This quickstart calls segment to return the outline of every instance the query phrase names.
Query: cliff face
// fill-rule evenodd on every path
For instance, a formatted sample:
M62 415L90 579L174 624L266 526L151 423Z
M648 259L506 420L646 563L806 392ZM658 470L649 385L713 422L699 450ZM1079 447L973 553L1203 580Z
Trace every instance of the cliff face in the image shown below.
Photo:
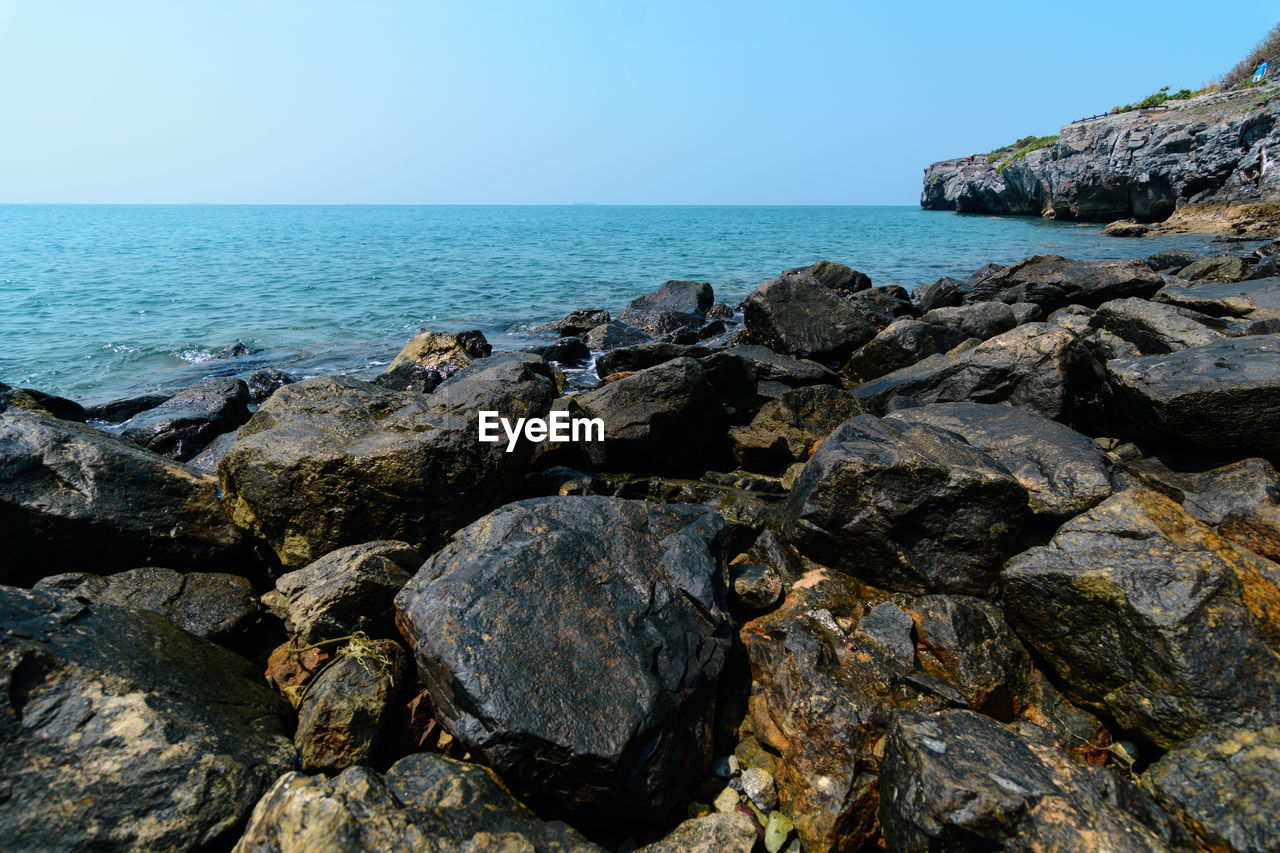
M1201 96L1164 110L1137 111L1065 125L1057 142L1014 161L999 172L983 158L945 160L926 168L920 206L929 209L1001 214L1038 214L1048 218L1089 221L1108 221L1131 217L1144 221L1162 221L1178 207L1191 204L1280 201L1280 91L1270 85L1263 89Z

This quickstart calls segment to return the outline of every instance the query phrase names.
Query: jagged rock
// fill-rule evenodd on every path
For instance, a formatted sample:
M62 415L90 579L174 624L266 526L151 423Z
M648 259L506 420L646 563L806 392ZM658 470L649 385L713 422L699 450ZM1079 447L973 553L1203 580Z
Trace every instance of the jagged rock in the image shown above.
M374 637L395 637L394 597L421 565L422 560L417 551L404 542L376 541L337 549L303 568L279 576L274 590L263 596L263 604L284 623L286 630L312 643L364 631Z
M1125 470L1150 487L1179 503L1193 516L1208 525L1217 525L1229 514L1235 511L1247 511L1264 504L1280 504L1280 475L1271 464L1261 458L1252 458L1209 470L1178 471L1170 468L1157 458L1147 458L1129 463Z
M1247 714L1280 720L1280 673L1273 648L1280 637L1280 589L1227 543L1167 498L1141 488L1118 494L1062 526L1049 545L1024 552L1010 560L1002 577L1005 612L1021 637L1055 668L1070 699L1107 713L1125 728L1168 748L1208 728Z
M1018 320L1011 307L994 301L953 307L936 308L921 316L922 322L951 327L961 335L961 340L971 337L986 340L1011 329L1018 325Z
M847 422L825 439L792 487L784 523L784 535L802 553L823 564L857 576L878 586L910 592L951 592L984 596L992 592L1002 561L1008 557L1027 513L1028 491L992 458L952 433L930 426L862 415Z
M760 385L772 384L780 387L779 393L788 388L825 384L840 386L840 377L830 369L812 360L794 358L774 351L764 346L756 345L739 345L725 351L748 361L754 368Z
M305 380L280 389L254 415L219 465L219 479L225 503L238 523L265 539L285 567L300 567L337 548L379 538L397 538L422 549L437 544L445 534L511 497L534 449L522 439L509 454L506 443L478 443L478 411L496 411L508 419L545 416L557 391L548 366L537 356L498 360L427 396L388 391L354 379L329 376Z
M809 275L834 292L842 296L849 296L872 287L870 277L845 265L825 260L807 266L785 270L782 275L799 274Z
M591 354L590 349L582 339L570 336L561 338L552 343L531 348L531 351L553 363L575 367L583 366L590 360Z
M757 842L757 831L754 821L742 812L735 811L726 813L716 813L684 821L663 839L638 849L635 853L735 853L751 853Z
M955 306L961 304L963 287L965 283L954 278L944 276L934 283L917 287L911 293L911 299L920 312L925 313L936 308Z
M1103 228L1101 233L1106 236L1125 238L1134 238L1144 236L1150 232L1151 228L1132 219L1113 221Z
M0 541L5 542L5 558L0 573L0 584L29 584L43 576L88 566L103 573L150 564L177 565L192 571L250 571L258 566L242 532L233 525L219 503L216 482L198 472L91 427L57 419L42 413L10 409L0 415Z
M380 759L394 733L395 716L392 704L396 696L396 685L402 683L406 661L403 649L394 641L382 640L361 647L360 656L341 654L310 681L301 699L294 742L304 771L334 773L355 765L371 765Z
M656 337L681 329L696 329L705 324L707 313L714 303L713 290L709 283L688 281L667 281L655 291L633 299L625 308L620 319Z
M422 330L398 353L385 372L392 372L401 364L410 363L437 372L444 378L471 364L477 359L488 357L493 351L482 332L475 330L465 331L454 334Z
M192 458L219 435L239 427L249 419L249 390L243 381L233 377L215 377L197 382L159 405L136 414L124 423L121 435L148 450L182 461Z
M1154 253L1146 258L1146 263L1155 271L1174 271L1180 269L1200 260L1201 256L1191 251L1172 249L1167 249Z
M1280 563L1280 506L1264 504L1244 510L1236 510L1229 513L1222 521L1218 528L1218 532L1230 541L1237 543L1274 562Z
M1022 736L988 717L963 709L934 714L902 713L895 715L887 734L881 771L880 817L888 849L906 851L949 850L1073 850L1156 851L1196 849L1189 836L1140 789L1100 767L1083 767L1069 760L1048 735L1032 726L1021 726Z
M590 329L585 337L588 347L593 351L605 351L621 347L647 343L651 340L650 336L638 328L619 321L610 321Z
M859 381L868 381L913 364L930 355L946 353L965 340L966 336L955 328L907 318L892 322L853 354L843 369L844 373Z
M141 568L104 576L86 573L72 573L45 577L34 585L36 590L58 590L71 593L90 602L146 610L160 614L189 634L238 650L243 647L246 636L258 625L261 609L251 583L244 577L222 573L182 573L166 568Z
M1045 313L1041 307L1033 303L1016 302L1008 306L1014 315L1016 325L1043 320Z
M1117 435L1146 438L1173 447L1213 454L1250 454L1280 461L1280 334L1226 339L1165 355L1115 359L1106 363L1107 397L1105 415Z
M582 452L595 469L647 473L705 470L722 442L729 418L701 364L692 358L678 358L611 382L596 390L574 396L569 403L569 411L574 418L602 419L604 441L588 440L579 443Z
M1092 328L1105 330L1134 345L1140 355L1164 354L1191 347L1211 343L1222 338L1228 332L1243 332L1239 324L1171 305L1140 299L1130 298L1103 303L1089 320Z
M1073 260L1051 254L1033 256L1001 269L969 287L964 297L967 303L997 301L1011 304L1021 302L1034 303L1047 313L1071 304L1095 307L1107 301L1128 297L1150 298L1166 283L1161 276L1140 260L1119 261Z
M912 398L921 403L964 401L986 403L1004 403L1029 410L1048 418L1066 420L1078 405L1077 398L1095 382L1099 367L1072 331L1046 323L1027 323L966 350L933 356L857 387L851 393L871 412L883 413L892 397Z
M915 317L917 310L906 290L898 285L885 285L864 290L856 293L846 299L847 304L872 324L877 332L901 317Z
M444 380L445 376L441 371L409 361L402 361L393 367L389 367L371 380L372 384L391 391L410 391L420 394L431 394Z
M295 380L287 374L274 368L264 368L253 373L246 381L251 400L256 403L261 403L277 390L285 385L290 384Z
M778 572L768 566L734 563L730 568L730 586L735 604L749 611L757 613L767 610L779 601L783 593L783 582Z
M711 354L711 350L705 347L657 342L615 348L597 357L596 364L597 374L603 377L621 372L637 372L680 357L701 358Z
M1012 474L1028 490L1030 511L1035 515L1063 521L1090 508L1110 496L1112 489L1110 467L1105 453L1090 439L1065 426L1020 409L973 403L947 403L897 410L888 417L904 423L928 424L959 435L968 443L984 452Z
M88 419L88 411L75 401L29 388L15 388L0 382L0 412L12 409L38 411L60 419L82 422Z
M666 813L710 762L713 701L731 639L724 584L728 526L704 508L594 497L551 497L508 504L459 532L397 595L398 622L413 651L440 721L456 739L495 768L519 795L558 814L572 814L597 825Z
M551 324L550 328L562 336L581 337L596 327L610 322L611 318L609 312L601 309L581 309L572 312L563 319Z
M1159 801L1173 812L1213 849L1262 851L1280 848L1280 795L1273 782L1280 777L1280 725L1254 729L1244 728L1210 731L1170 751L1146 771L1143 780Z
M827 436L844 421L861 413L861 408L845 391L826 385L815 385L789 390L764 406L749 425L730 428L729 436L735 458L747 470L763 473L779 474L794 462L806 462L813 445Z
M822 361L843 358L875 336L877 328L851 305L811 276L802 273L782 276L759 285L744 301L744 323L751 338L780 353Z
M1190 281L1208 281L1228 283L1240 282L1250 277L1252 270L1241 258L1233 256L1220 256L1200 259L1182 268L1176 273L1177 277Z
M1210 282L1187 285L1168 284L1155 294L1152 301L1170 304L1216 317L1238 317L1252 319L1264 319L1280 317L1280 278L1262 278L1238 283L1216 283Z
M97 421L109 423L122 423L135 415L159 405L171 398L173 394L165 393L151 393L133 397L114 400L106 403L85 407L84 416L85 421Z
M0 809L0 827L11 850L188 850L224 847L273 779L295 766L296 757L284 728L290 711L247 661L211 643L190 636L156 613L81 601L70 594L0 588L0 759L4 766L4 807Z
M431 753L416 753L398 761L383 776L365 767L350 767L334 778L290 773L281 777L260 801L233 853L360 853L378 851L438 853L462 849L474 853L502 853L513 850L564 853L599 853L603 850L561 822L545 822L511 796L491 770Z

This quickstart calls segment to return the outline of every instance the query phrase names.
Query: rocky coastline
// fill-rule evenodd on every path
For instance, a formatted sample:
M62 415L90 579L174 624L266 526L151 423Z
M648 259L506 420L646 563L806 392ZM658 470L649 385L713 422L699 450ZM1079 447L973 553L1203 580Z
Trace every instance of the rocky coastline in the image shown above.
M1063 126L1053 143L1024 154L1011 150L938 162L926 167L920 205L925 209L1008 215L1036 215L1051 219L1092 222L1133 219L1141 223L1159 223L1176 214L1182 218L1182 229L1259 237L1280 235L1280 213L1273 209L1260 218L1223 216L1223 209L1270 204L1280 197L1280 125L1280 90L1272 83L1261 88L1211 93L1180 101L1167 101L1155 109L1141 109L1083 119Z
M784 271L730 307L703 282L669 281L614 316L592 307L570 313L531 350L497 353L479 332L422 332L372 381L334 375L298 380L274 369L90 408L37 390L0 386L0 760L0 824L9 850L447 851L1276 850L1280 844L1280 277L1280 241L1206 257L1173 250L1130 261L1077 261L1046 254L905 290L830 261ZM1243 155L1200 190L1143 164L1145 180L1066 179L1072 137L1003 170L936 163L937 205L1044 204L1065 218L1154 217L1187 201L1244 201ZM603 423L603 440L480 442L480 412L535 419L559 412ZM1174 144L1118 125L1086 131L1138 162ZM1185 133L1190 149L1225 135L1263 145L1273 128L1243 117Z

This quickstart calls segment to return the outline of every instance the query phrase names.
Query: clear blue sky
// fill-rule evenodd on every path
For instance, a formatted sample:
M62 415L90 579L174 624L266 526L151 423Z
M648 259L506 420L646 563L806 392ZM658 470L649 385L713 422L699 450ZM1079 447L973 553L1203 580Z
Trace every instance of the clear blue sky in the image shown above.
M1279 7L1269 2L878 2L597 0L292 2L284 0L0 0L0 202L852 204L909 204L917 202L922 168L931 161L993 148L1023 135L1053 133L1064 122L1140 98L1164 85L1195 87L1230 68L1276 23Z

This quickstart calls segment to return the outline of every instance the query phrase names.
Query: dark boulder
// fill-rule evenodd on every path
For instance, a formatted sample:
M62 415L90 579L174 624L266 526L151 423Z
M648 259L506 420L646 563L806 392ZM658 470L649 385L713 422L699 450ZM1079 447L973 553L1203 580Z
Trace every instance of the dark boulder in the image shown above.
M88 419L88 413L86 409L74 401L34 389L26 388L16 388L0 383L0 413L12 408L39 411L60 419L82 422Z
M961 305L965 287L965 283L954 278L944 276L932 284L920 286L911 291L911 299L921 313L927 312L937 308Z
M823 564L857 576L879 587L917 593L936 592L990 595L1003 561L1008 557L1027 514L1028 491L991 457L951 433L926 424L915 424L863 415L848 421L823 441L792 487L784 524L785 537L802 553Z
M656 473L704 470L722 447L729 418L702 365L692 358L678 358L612 382L595 390L574 396L568 403L572 417L602 420L604 440L584 440L578 443L583 454L594 468L601 470Z
M1192 516L1209 525L1217 525L1233 512L1247 512L1266 504L1280 505L1280 474L1268 461L1258 458L1249 458L1224 466L1210 469L1174 470L1153 456L1129 463L1125 468L1125 472L1182 505Z
M1010 306L996 302L986 302L952 307L936 308L924 314L921 318L922 322L951 327L961 334L962 338L975 338L986 340L1011 329L1018 325L1017 317Z
M1010 560L1002 576L1004 610L1019 634L1054 668L1071 700L1105 712L1127 729L1167 749L1216 725L1251 714L1280 721L1280 670L1275 665L1275 646L1280 637L1280 591L1252 562L1170 500L1151 491L1130 488L1063 525L1049 545L1024 552Z
M916 363L928 356L948 352L966 339L966 335L951 326L935 324L919 320L904 318L895 321L883 329L871 340L857 350L842 369L843 373L858 381L868 381Z
M596 497L552 497L511 503L456 534L397 596L398 619L442 723L458 740L496 769L518 794L559 814L573 814L597 824L667 813L710 760L714 698L730 643L731 623L725 610L726 524L703 508Z
M744 301L744 320L746 328L752 339L780 353L823 361L843 358L875 336L877 328L851 305L811 276L800 274L782 276L759 285Z
M533 348L532 351L551 362L567 366L576 367L584 365L591 359L590 349L584 341L576 337L564 337L554 342Z
M638 328L655 337L681 329L697 329L706 323L706 315L714 303L713 289L708 283L688 281L667 281L655 291L636 298L629 302L620 317L622 321Z
M397 637L394 621L394 597L421 565L421 556L404 542L377 541L337 549L303 568L284 574L277 580L275 589L263 596L263 604L282 621L288 631L311 643L349 635L361 630L374 637Z
M1192 285L1167 284L1154 295L1153 301L1173 305L1217 317L1235 317L1260 320L1280 317L1280 278L1264 278L1238 283L1200 283Z
M700 358L708 355L712 352L705 347L656 342L620 347L601 354L597 357L596 364L597 375L603 377L622 372L630 372L639 371L681 357Z
M731 428L729 434L735 458L745 469L761 473L779 474L794 462L807 462L812 446L827 436L844 421L861 413L861 409L845 391L826 385L818 385L791 389L765 405L749 425Z
M1008 306L1013 313L1015 320L1015 325L1021 325L1025 323L1042 321L1045 317L1045 313L1041 307L1033 303L1017 302Z
M121 423L144 411L151 409L165 402L173 396L169 393L151 393L128 398L119 399L85 408L85 420L112 423Z
M825 260L822 260L808 266L785 270L782 275L801 274L810 276L834 292L842 296L849 296L872 287L870 277L845 265Z
M1142 261L1075 261L1056 255L1037 255L1018 262L991 274L971 285L965 296L965 302L997 301L1007 303L1027 302L1037 304L1047 313L1069 304L1077 304L1095 307L1106 301L1127 297L1149 298L1164 285L1165 280Z
M1208 281L1229 283L1242 281L1250 277L1252 271L1242 258L1231 256L1220 256L1200 259L1182 268L1176 273L1177 277L1190 281Z
M294 739L302 769L307 772L335 773L353 765L371 765L381 761L395 736L397 685L403 684L407 661L403 648L393 640L367 641L361 639L341 648L334 661L308 683L298 709L298 724Z
M1216 728L1170 751L1146 771L1143 777L1145 785L1164 806L1174 812L1213 850L1263 851L1280 849L1280 794L1274 782L1280 777L1280 726L1220 730Z
M855 388L852 393L871 412L883 412L893 397L913 398L921 403L964 401L986 403L1003 403L1025 409L1052 419L1069 419L1080 404L1080 397L1095 386L1100 368L1076 335L1067 329L1044 323L1026 323L967 350L931 356L909 367L903 368Z
M972 403L947 403L897 410L889 416L896 421L913 424L927 424L954 433L995 460L1027 489L1031 514L1052 520L1064 521L1100 503L1112 494L1111 467L1105 454L1093 440L1063 425L1027 411L1010 407Z
M149 450L182 461L192 458L219 435L239 427L249 419L249 389L243 381L233 377L216 377L200 381L176 394L164 403L135 415L124 424L120 435Z
M435 546L451 531L509 499L529 463L534 447L522 439L509 454L506 441L479 443L479 411L496 411L513 422L520 417L545 417L557 392L549 368L539 357L528 355L496 360L427 396L387 391L351 378L325 376L283 387L257 411L219 465L219 480L225 503L238 523L265 539L286 567L300 567L341 546L394 537L423 549Z
M545 822L513 797L490 769L431 753L417 753L397 761L384 776L364 767L350 767L333 778L290 773L280 778L259 802L234 853L365 853L369 851L428 851L465 850L471 853L503 853L507 851L553 851L557 853L603 853L601 849L561 822Z
M646 343L651 340L650 336L638 328L619 321L611 321L592 328L586 335L586 341L591 351L605 351L622 347Z
M1170 249L1157 252L1147 257L1146 262L1151 269L1158 272L1165 271L1174 271L1187 266L1199 260L1201 256L1193 252L1184 250Z
M1271 460L1280 460L1280 334L1226 339L1164 355L1114 359L1106 363L1106 394L1105 417L1116 435L1146 439L1171 447L1210 454L1260 455Z
M217 466L238 438L239 428L219 435L194 457L187 461L187 465L204 473L216 475Z
M1140 355L1164 354L1191 347L1212 343L1230 332L1241 333L1243 324L1236 321L1228 321L1172 305L1140 299L1130 298L1103 303L1090 319L1090 328L1105 330L1134 345Z
M917 310L905 288L895 285L885 285L861 291L846 299L846 303L873 325L873 329L880 330L901 317L916 317Z
M729 348L726 352L740 357L752 364L758 380L762 385L783 386L790 388L821 384L840 385L840 377L830 369L812 360L796 358L775 352L767 347L758 345L742 345Z
M67 593L27 591L0 586L0 755L4 768L4 807L0 809L0 828L11 850L167 850L224 849L272 781L295 766L296 756L285 730L289 705L262 683L260 673L247 661L211 643L187 635L159 614L83 601Z
M262 403L278 389L295 381L294 378L283 372L274 368L266 368L253 372L246 381L251 401L255 403Z
M596 327L610 322L611 318L609 312L601 309L581 309L572 312L563 319L551 324L550 328L562 336L581 337Z
M36 590L57 590L71 593L89 602L146 610L160 614L189 634L239 651L245 649L248 636L257 628L261 617L261 608L251 582L244 577L222 573L182 573L166 568L141 568L104 576L86 573L73 573L45 577L34 585Z
M1017 732L973 711L957 710L934 714L902 713L895 716L886 738L880 776L882 786L880 817L887 849L905 851L955 850L959 851L1098 850L1158 853L1172 849L1191 851L1197 849L1185 831L1140 789L1103 768L1076 765L1043 730L1022 724Z
M6 544L0 584L28 584L44 576L85 567L108 573L149 564L178 565L193 571L231 570L244 573L258 566L242 532L234 526L220 504L215 479L91 427L32 412L8 411L0 414L0 540Z
M430 394L444 381L445 375L437 369L423 366L411 361L405 360L388 368L371 380L372 384L391 391L409 391L421 394Z

